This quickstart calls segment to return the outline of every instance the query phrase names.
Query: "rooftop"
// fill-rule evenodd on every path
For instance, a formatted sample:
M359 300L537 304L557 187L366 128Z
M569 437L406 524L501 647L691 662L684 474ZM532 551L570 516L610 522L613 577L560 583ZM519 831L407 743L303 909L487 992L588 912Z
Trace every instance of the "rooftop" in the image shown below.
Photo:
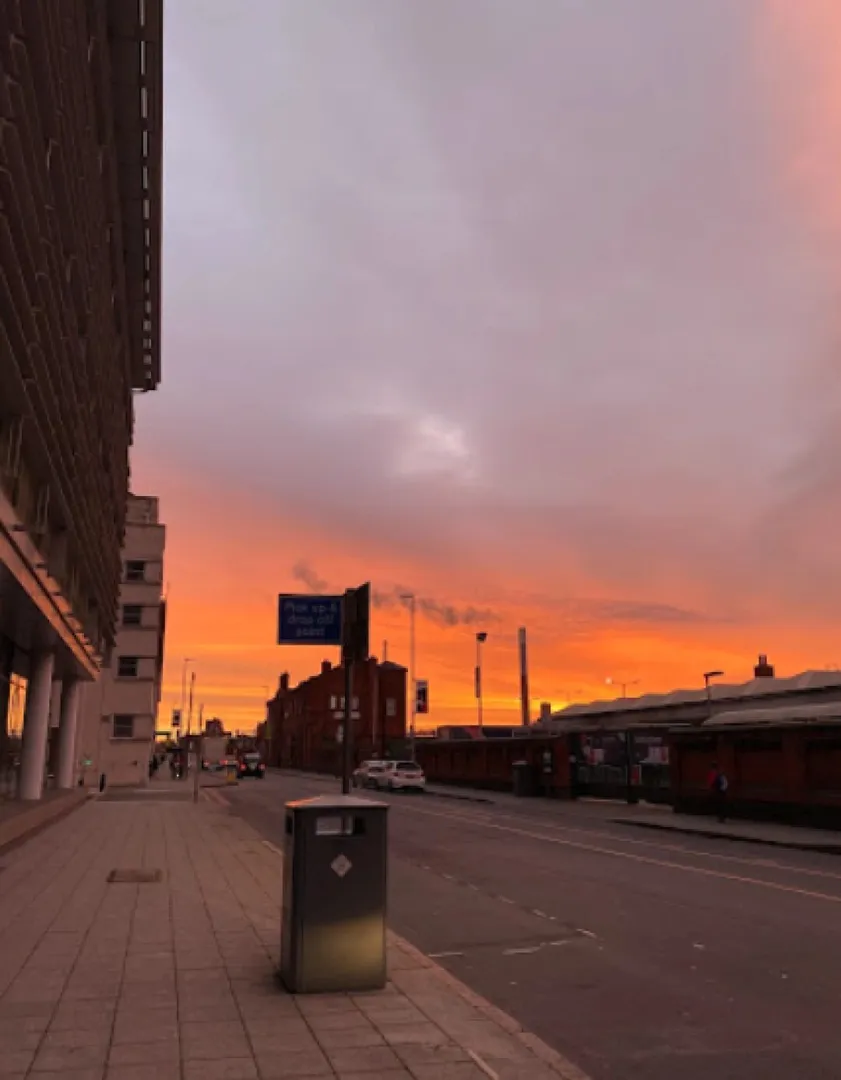
M812 670L786 678L761 677L739 684L713 683L710 687L710 696L714 703L741 702L747 699L841 688L841 671L824 671ZM551 721L561 721L583 719L615 713L642 712L649 710L659 710L704 703L707 699L707 690L703 688L678 690L663 694L648 694L633 698L622 698L570 706L552 714ZM741 710L740 715L745 716L745 711Z

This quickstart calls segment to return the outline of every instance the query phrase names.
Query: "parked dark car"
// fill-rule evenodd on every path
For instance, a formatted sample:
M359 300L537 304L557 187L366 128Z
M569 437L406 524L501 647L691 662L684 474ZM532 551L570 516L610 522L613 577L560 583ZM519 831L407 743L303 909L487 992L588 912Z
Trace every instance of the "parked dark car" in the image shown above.
M265 775L265 765L262 760L259 753L246 753L241 756L239 760L238 771L239 778L251 776L263 779Z

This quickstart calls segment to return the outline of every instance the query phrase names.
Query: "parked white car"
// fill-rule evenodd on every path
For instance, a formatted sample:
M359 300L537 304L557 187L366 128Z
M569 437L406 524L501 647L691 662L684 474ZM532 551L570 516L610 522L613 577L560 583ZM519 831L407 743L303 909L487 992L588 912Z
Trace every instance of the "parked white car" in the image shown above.
M371 778L377 788L396 791L401 790L413 790L423 792L426 787L426 778L422 768L414 761L388 761L382 763L382 769L377 771L376 775Z
M384 764L381 760L370 760L362 762L358 768L352 772L351 781L353 787L377 787L376 779L379 773L383 772Z

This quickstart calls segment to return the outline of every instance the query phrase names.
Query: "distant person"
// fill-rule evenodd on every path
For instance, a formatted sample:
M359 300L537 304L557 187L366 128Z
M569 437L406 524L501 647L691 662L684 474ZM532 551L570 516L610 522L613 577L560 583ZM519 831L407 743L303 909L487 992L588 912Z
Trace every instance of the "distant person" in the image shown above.
M708 777L708 786L715 802L717 815L719 822L725 823L727 815L727 795L729 784L727 776L715 761L711 767Z

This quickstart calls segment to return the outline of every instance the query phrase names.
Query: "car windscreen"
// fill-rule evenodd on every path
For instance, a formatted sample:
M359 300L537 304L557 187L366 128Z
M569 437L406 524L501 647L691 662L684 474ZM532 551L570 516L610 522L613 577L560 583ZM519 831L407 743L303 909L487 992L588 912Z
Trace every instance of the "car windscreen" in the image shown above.
M252 753L244 755L244 761L250 763L257 763L260 759L260 755L256 753Z
M396 764L396 768L403 770L411 770L420 771L420 766L416 762L410 761L398 761Z

